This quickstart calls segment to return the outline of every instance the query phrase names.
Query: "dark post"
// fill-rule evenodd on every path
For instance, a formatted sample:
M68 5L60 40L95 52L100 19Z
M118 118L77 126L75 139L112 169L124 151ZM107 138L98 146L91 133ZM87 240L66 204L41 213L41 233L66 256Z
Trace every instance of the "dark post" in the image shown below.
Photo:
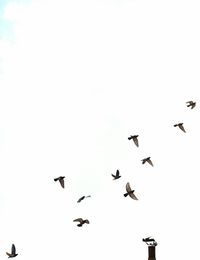
M155 253L155 248L157 247L153 246L148 246L148 260L156 260Z

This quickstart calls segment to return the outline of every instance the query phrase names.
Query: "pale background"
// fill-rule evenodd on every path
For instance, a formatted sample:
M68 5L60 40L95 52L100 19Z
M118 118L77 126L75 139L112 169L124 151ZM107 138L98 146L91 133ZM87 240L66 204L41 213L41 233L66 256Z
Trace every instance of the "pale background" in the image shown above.
M163 260L176 259L186 260L200 258L199 244L200 222L199 204L200 192L200 123L200 108L199 104L200 74L200 1L160 0L65 0L1 1L0 36L0 259L7 259L5 252L11 250L11 244L15 243L18 255L17 259L73 260L132 259L142 260L147 259L147 247L142 241L142 237L153 236L158 243L156 250L157 259ZM129 181L139 200L135 201L128 197L124 199L125 184ZM78 217L88 218L91 224L78 228L72 220ZM61 175L65 176L66 189L62 189L53 179ZM141 159L150 155L155 166L141 165ZM126 138L131 135L139 134L139 148ZM197 101L197 105L192 111L184 103L189 100ZM183 122L187 133L173 127L174 123ZM111 174L120 169L121 179L113 181ZM92 196L79 204L75 203L79 197L90 194Z

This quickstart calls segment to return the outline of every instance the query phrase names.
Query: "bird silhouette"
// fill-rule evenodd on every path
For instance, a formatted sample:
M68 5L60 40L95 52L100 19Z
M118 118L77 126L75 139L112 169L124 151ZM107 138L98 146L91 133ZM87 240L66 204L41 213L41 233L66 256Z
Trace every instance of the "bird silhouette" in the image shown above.
M8 256L8 258L16 257L18 254L16 254L16 249L14 244L12 244L11 251L11 253L6 252L6 253Z
M138 136L140 135L132 135L134 136L130 135L132 136L128 137L128 140L133 140L133 141L137 147L139 147Z
M80 227L84 224L86 223L89 224L90 223L88 219L83 220L82 218L76 218L78 219L74 219L73 222L78 222L80 223L76 225L79 227Z
M187 103L186 101L187 107L191 107L192 110L196 105L196 102L190 101L188 101Z
M132 199L137 200L139 199L134 195L134 191L136 190L132 190L130 186L129 181L126 185L126 189L127 193L124 194L124 197L127 197L129 195Z
M113 180L119 179L121 177L118 169L116 172L116 175L112 174L111 174L114 179Z
M146 158L145 158L141 160L143 165L144 164L146 163L144 162L148 162L152 167L153 165L153 164L150 158L152 157L148 157Z
M182 131L186 133L186 132L183 126L183 123L177 123L179 124L175 124L174 127L177 127L178 126Z
M156 240L150 237L146 237L148 238L143 238L142 241L145 242L154 242Z
M54 179L54 181L58 181L58 179L61 185L63 189L64 187L64 180L65 176L61 176L59 177Z
M78 199L77 203L79 203L83 200L88 197L92 197L89 195L87 196L83 196Z

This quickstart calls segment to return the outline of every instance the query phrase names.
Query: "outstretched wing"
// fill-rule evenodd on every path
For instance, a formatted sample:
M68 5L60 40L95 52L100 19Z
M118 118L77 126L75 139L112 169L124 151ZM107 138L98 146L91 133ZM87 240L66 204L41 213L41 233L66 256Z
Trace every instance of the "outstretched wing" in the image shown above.
M129 182L126 184L126 190L129 194L131 192L131 188Z
M64 188L64 179L59 179L60 185L61 183L62 188Z
M133 140L136 146L139 147L139 145L138 138L136 137L134 137Z
M139 199L133 194L135 193L129 193L129 195L132 199L137 200Z
M148 158L147 162L152 166L153 166L153 164L150 158L149 160Z
M179 126L179 127L182 131L186 133L186 132L182 124L180 125Z
M117 170L116 173L116 177L119 177L120 175L119 170Z
M81 218L76 218L78 219L74 219L73 222L78 222L82 223L83 221L83 219Z
M11 251L12 255L15 255L16 251L15 245L13 243L12 246Z

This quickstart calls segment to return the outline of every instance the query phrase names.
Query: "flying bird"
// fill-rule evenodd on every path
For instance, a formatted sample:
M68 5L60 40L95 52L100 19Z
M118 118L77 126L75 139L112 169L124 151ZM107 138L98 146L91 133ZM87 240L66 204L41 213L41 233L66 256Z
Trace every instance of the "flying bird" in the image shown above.
M8 256L8 258L16 257L18 254L16 254L16 249L14 244L12 244L11 251L11 253L6 252L6 253Z
M133 141L137 147L139 147L138 136L140 135L132 135L134 136L130 135L132 136L128 137L128 140L133 140Z
M82 197L78 199L77 203L79 203L83 200L88 197L92 197L89 195L87 196L82 196Z
M149 237L145 238L143 238L142 241L145 242L154 242L155 240L153 238Z
M183 123L177 123L179 124L175 124L174 127L177 127L178 126L182 131L186 133L186 132L183 126Z
M58 179L61 185L63 189L64 187L64 180L65 176L61 176L59 177L54 179L54 181L58 181Z
M129 182L126 184L126 189L127 193L124 194L124 197L127 197L129 195L132 199L137 200L139 199L134 195L134 191L136 190L131 190L131 188Z
M146 161L147 162L152 166L153 166L153 164L150 158L152 157L148 157L146 158L145 158L141 160L142 162L143 165Z
M112 174L111 174L114 179L113 180L119 179L121 177L118 169L116 172L116 175Z
M188 101L187 103L186 101L187 107L191 107L192 110L196 105L196 102L190 101Z
M80 223L76 225L79 227L83 226L82 225L86 223L89 224L90 223L88 219L83 220L82 218L78 218L72 221L74 222L78 222Z

